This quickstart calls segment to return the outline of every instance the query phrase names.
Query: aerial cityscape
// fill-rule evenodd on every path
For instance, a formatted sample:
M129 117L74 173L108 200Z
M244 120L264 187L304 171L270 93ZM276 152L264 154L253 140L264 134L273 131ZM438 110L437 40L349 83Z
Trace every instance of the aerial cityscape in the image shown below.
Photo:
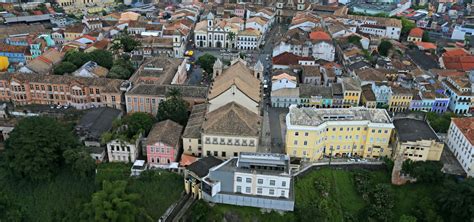
M99 221L123 222L142 221L181 222L332 221L365 222L474 222L474 16L472 0L99 0L0 0L0 221L38 221L42 222Z

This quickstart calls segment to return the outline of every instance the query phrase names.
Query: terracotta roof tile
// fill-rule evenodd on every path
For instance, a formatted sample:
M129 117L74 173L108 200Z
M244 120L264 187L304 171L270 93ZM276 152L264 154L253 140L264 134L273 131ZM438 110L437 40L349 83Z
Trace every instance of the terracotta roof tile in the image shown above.
M469 141L472 144L470 145L474 145L474 117L471 117L467 118L453 118L452 121L459 129L462 133Z

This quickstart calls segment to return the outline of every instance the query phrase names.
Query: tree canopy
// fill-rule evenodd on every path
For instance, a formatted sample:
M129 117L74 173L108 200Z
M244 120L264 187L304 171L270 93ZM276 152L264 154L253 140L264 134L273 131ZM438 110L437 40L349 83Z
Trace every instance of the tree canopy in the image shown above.
M126 133L130 136L132 136L140 132L143 132L144 134L148 134L156 120L151 114L142 112L136 112L126 116L123 118L122 123L127 126L127 128Z
M215 62L217 59L216 57L210 54L207 53L198 58L197 62L201 67L204 70L209 74L209 73L213 73L213 66Z
M450 112L446 112L442 114L435 113L433 112L429 112L426 117L430 125L436 133L446 133L449 128L451 122L451 118L456 116L454 113Z
M444 175L441 171L443 164L439 161L412 161L408 159L403 162L402 168L403 172L407 173L411 176L417 179L417 182L426 183L435 183L443 181Z
M71 132L66 129L65 127L55 120L47 117L29 117L21 120L10 134L10 138L6 140L2 163L11 176L29 179L34 181L48 179L55 175L63 161L63 151L77 147L78 143Z
M409 35L407 34L411 31L410 30L416 27L416 24L415 23L411 21L406 18L402 17L401 20L402 25L401 34L404 35Z
M85 150L86 149L70 149L65 151L64 150L63 156L66 164L69 165L72 170L72 172L81 177L82 178L86 178L92 175L93 175L96 166L95 162L91 157Z
M111 49L116 51L120 49L124 51L125 52L130 52L134 50L137 47L141 45L141 43L133 38L133 37L125 33L120 35L113 40L113 43Z
M2 191L0 191L0 221L8 221L17 222L23 221L23 209L18 205L8 196L6 192Z
M383 56L388 56L388 54L390 50L393 46L391 42L387 40L382 40L378 47L378 52Z
M463 181L457 181L447 180L444 185L442 190L437 196L437 202L441 209L442 214L444 214L446 221L471 221L474 217L474 178L470 178Z
M169 119L182 125L186 125L188 118L188 103L183 99L179 90L177 89L172 89L168 92L166 100L160 102L158 109L157 116L157 120L161 121Z
M127 181L118 180L113 182L105 181L101 184L103 189L93 194L91 202L85 204L84 209L81 213L80 217L82 221L106 221L123 222L136 221L138 216L143 216L144 212L139 208L137 206L137 202L139 198L139 195L134 193L127 193L126 191Z
M113 65L113 56L111 52L106 50L98 49L96 50L95 50L90 53L91 59L97 63L99 65L108 69L110 69Z
M130 58L124 56L114 61L114 64L110 70L107 77L111 78L120 79L128 79L133 73L135 69L130 61Z
M78 67L72 63L67 61L63 61L54 68L54 74L58 75L62 75L66 73L71 73L75 71Z

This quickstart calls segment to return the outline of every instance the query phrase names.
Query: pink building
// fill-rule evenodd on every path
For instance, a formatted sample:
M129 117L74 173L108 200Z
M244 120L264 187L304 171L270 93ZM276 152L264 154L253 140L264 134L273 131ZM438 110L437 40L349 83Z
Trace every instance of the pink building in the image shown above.
M147 158L149 165L153 166L166 165L176 161L180 146L180 139L183 128L182 126L175 122L170 120L166 120L155 124L148 135L146 144Z

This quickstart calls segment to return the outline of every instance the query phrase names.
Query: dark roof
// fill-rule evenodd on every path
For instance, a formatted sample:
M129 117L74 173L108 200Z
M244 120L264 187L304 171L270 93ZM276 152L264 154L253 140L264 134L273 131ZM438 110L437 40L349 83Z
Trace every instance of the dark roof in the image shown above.
M209 171L209 169L222 163L224 161L219 159L218 159L215 157L211 156L207 156L196 161L190 165L186 167L187 169L188 170L194 173L201 178L207 175Z
M332 87L330 86L315 85L309 84L300 84L299 91L300 89L300 97L304 98L308 98L312 96L321 96L324 98L332 98Z
M407 50L406 53L412 61L424 70L435 69L440 68L436 59L432 57L427 55L423 52L417 49L412 49L414 50Z
M171 120L165 120L155 124L152 128L147 138L147 145L152 145L158 142L161 142L166 144L172 147L177 147L175 146L179 144L182 130L183 130L183 127L179 124Z
M105 107L101 107L99 108L95 108L90 110L81 118L79 123L76 127L76 131L81 137L85 137L87 139L94 139L96 140L100 138L103 133L109 131L112 127L113 121L121 115L121 110Z
M440 141L435 133L426 121L413 119L409 118L404 118L400 119L395 119L393 122L398 134L399 140L404 142L407 141L430 140Z

